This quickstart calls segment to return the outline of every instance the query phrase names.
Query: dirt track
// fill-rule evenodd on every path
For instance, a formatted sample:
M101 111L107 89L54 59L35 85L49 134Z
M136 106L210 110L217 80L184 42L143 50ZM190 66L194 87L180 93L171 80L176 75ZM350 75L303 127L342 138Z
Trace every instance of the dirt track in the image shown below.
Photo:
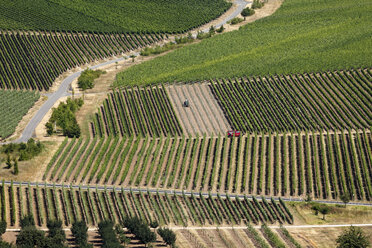
M193 136L197 134L205 134L209 135L221 133L224 133L231 128L217 102L213 96L207 84L194 84L190 85L175 85L167 86L166 88L175 111L179 118L182 127L185 132ZM190 107L183 107L182 105L186 98L190 103Z

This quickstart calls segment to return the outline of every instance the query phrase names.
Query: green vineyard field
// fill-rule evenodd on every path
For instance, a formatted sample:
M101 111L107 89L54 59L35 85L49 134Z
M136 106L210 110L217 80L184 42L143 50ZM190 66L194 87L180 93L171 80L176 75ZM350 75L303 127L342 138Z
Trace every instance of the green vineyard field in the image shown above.
M92 32L161 32L172 33L176 32L180 33L204 24L218 17L230 8L231 4L223 0L159 0L155 1L147 0L111 0L108 2L98 1L50 0L35 0L31 1L13 0L3 0L0 9L0 29L27 30L65 31Z
M77 139L65 140L58 151L49 163L43 177L46 181L84 184L88 183L157 188L170 188L203 191L229 192L260 195L298 196L303 197L309 194L315 198L326 199L338 199L342 194L349 193L353 200L372 200L372 139L369 129L364 131L330 131L322 133L310 132L275 134L265 134L253 133L238 138L214 137L159 137L161 138L107 136L103 138Z
M92 62L97 60L124 53L134 49L148 45L163 39L163 35L153 34L142 35L136 34L98 34L49 32L33 31L26 32L6 31L1 31L0 36L0 88L17 89L48 90L56 78L64 72L77 66Z
M280 132L302 130L324 130L361 129L371 127L372 123L372 83L372 74L370 69L329 72L328 73L300 74L280 76L245 78L239 78L227 80L216 80L210 83L210 87L226 116L232 128L238 130L252 132Z
M275 75L310 72L367 67L371 67L372 48L371 40L372 24L372 6L369 0L361 0L356 3L348 0L330 0L326 1L310 0L285 0L277 11L271 15L243 26L237 31L224 33L205 40L199 43L183 47L165 55L130 68L118 74L115 86L122 86L144 84L199 81L220 78L245 77Z
M40 97L39 93L31 91L24 91L4 90L0 90L0 114L1 118L0 119L0 140L7 137L14 133L15 129L22 118L29 110Z
M293 216L285 203L280 198L278 202L273 199L239 198L232 195L227 197L206 195L196 193L189 195L184 194L137 192L121 189L92 189L84 190L80 188L48 186L43 185L33 186L1 185L1 219L6 221L11 226L19 226L20 217L30 214L34 217L37 226L45 226L48 220L58 219L63 221L64 225L68 226L77 221L83 220L89 225L94 226L103 220L111 220L119 224L127 216L135 216L148 222L156 221L162 225L172 224L181 226L196 225L210 225L260 223L293 223Z
M108 97L100 108L91 125L93 136L97 135L100 136L121 134L122 136L139 135L143 136L148 135L158 137L161 135L168 136L182 135L182 131L166 91L160 86L155 87L137 88L119 90L109 93Z

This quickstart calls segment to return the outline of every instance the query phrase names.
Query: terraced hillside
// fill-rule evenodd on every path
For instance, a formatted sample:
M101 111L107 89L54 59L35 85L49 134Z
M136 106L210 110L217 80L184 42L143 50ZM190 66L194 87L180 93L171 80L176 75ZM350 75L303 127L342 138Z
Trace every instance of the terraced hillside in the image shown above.
M77 66L123 53L141 47L148 45L163 39L163 35L153 34L142 35L136 34L104 34L86 33L29 31L25 32L13 31L1 31L0 36L0 88L7 89L17 89L48 90L57 77L64 72Z
M168 137L152 138L108 136L103 138L83 139L85 138L65 140L48 165L43 179L52 182L112 184L126 186L184 189L202 191L232 192L258 195L305 196L309 194L316 198L329 199L338 199L343 193L349 193L354 200L372 200L372 138L369 130L355 132L351 131L317 133L313 132L276 134L250 134L239 138L213 137L182 137L176 138Z
M108 219L118 223L128 216L136 216L148 223L155 220L162 225L174 224L179 226L198 225L213 225L253 223L293 223L293 216L283 200L276 201L272 199L259 199L237 198L233 196L224 197L199 194L188 195L184 194L134 192L129 190L119 189L90 189L86 190L69 187L29 186L17 186L13 185L7 186L3 184L1 188L1 219L6 221L11 226L19 226L20 217L29 214L33 216L38 226L45 226L47 220L60 219L66 227L77 221L83 220L89 225L97 225L100 221Z

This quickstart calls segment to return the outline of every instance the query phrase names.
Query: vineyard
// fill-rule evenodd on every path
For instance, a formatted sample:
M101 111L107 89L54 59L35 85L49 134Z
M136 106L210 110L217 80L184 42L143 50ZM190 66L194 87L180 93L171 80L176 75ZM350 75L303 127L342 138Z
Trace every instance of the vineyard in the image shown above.
M126 136L134 135L143 137L147 135L154 137L165 136L169 135L173 136L182 134L182 130L176 115L175 115L167 94L163 87L159 86L154 87L140 88L134 88L121 90L117 90L108 94L108 97L95 115L91 124L91 129L93 136L117 135Z
M367 67L371 66L372 51L370 41L372 13L372 7L369 0L362 0L357 3L346 0L331 0L327 1L309 0L291 0L289 1L271 1L265 6L276 9L281 2L281 6L270 16L243 26L237 32L228 32L218 35L199 43L184 47L173 52L138 65L121 72L117 76L116 86L159 83L164 82L191 82L222 78L229 78L249 76L259 76L287 74Z
M301 130L327 130L358 129L369 128L372 124L371 98L372 86L372 76L371 69L359 69L361 70L341 71L322 73L280 76L244 78L225 80L216 80L211 82L210 86L223 111L233 129L251 132L281 132Z
M195 193L188 195L184 194L139 192L121 189L105 189L91 188L85 189L69 186L61 187L41 185L32 186L28 185L17 186L12 184L8 186L3 184L1 188L1 219L6 221L11 226L19 226L20 217L30 214L34 217L37 226L45 226L48 220L58 219L63 221L64 225L68 226L76 221L84 221L89 225L93 226L104 220L111 220L117 223L121 222L126 216L137 217L148 222L156 221L162 225L174 224L179 226L198 225L237 225L251 223L257 224L262 223L293 223L293 216L282 199L278 201L272 199L240 197L226 195L227 197L206 195Z
M33 31L25 32L1 31L0 38L0 88L17 89L48 90L56 78L64 72L77 66L92 62L99 59L103 59L111 56L118 55L128 51L154 43L163 39L163 35L153 34L142 35L136 34L90 34L67 32L49 32Z
M372 200L372 138L369 130L355 132L351 131L317 133L313 132L274 134L266 134L252 133L239 138L213 137L162 137L157 138L145 137L127 137L113 136L73 139L64 141L47 166L43 179L52 182L108 184L142 187L187 189L185 190L228 192L262 195L301 196L311 195L316 198L337 199L343 194L348 193L353 200Z
M176 32L180 33L198 27L223 14L226 10L230 8L231 4L223 0L160 0L156 1L142 0L110 0L109 4L105 2L97 1L47 0L35 0L31 2L27 2L20 0L2 0L2 4L0 7L0 29L27 30L69 31L88 32L161 32L172 33Z
M39 98L39 93L36 92L26 91L1 90L0 91L0 117L1 115L0 122L0 140L7 137L14 133L15 129L22 118L34 104Z
M177 230L177 247L204 247L202 248L211 247L261 247L265 248L274 247L302 247L285 228L281 228L271 229L266 226L256 229L249 225L244 229L239 228L227 229L218 228L214 229L203 229L193 230L187 229ZM275 238L277 242L273 243L271 239ZM270 236L265 233L270 232Z

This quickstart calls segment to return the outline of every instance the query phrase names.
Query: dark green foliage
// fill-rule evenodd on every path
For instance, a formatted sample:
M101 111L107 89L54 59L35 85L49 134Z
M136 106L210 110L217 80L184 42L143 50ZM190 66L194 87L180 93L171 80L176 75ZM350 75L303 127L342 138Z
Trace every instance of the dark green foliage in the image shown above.
M0 29L43 30L85 31L112 32L165 32L169 33L178 32L183 32L201 25L219 16L229 8L232 4L222 0L159 0L155 1L151 0L112 0L108 3L103 1L90 1L86 0L77 2L72 0L35 0L31 2L19 0L3 0L0 12Z
M124 226L139 239L142 243L147 244L156 241L156 235L150 229L147 224L140 219L136 217L127 217L124 221Z
M10 153L14 157L13 160L18 156L19 157L19 161L22 161L29 160L36 156L40 154L44 147L44 145L39 141L35 142L35 140L31 138L26 142L28 143L23 143L15 144L17 143L12 143L5 145L1 148L1 153L3 153L7 154L7 159L6 163L8 167L6 168L10 169L11 167L11 158Z
M109 221L103 221L98 224L98 231L102 239L103 245L102 247L105 248L120 248L122 247L119 242L117 238L113 228L114 226L113 222Z
M12 248L15 247L11 244L7 242L0 240L0 248Z
M91 246L93 245L88 244L87 240L88 238L88 233L87 235L88 228L85 222L83 221L79 221L74 223L73 222L71 230L73 237L74 235L76 245L80 248L86 248Z
M320 206L319 211L323 216L323 220L325 220L325 216L329 213L330 213L330 209L331 210L329 206L325 205L321 205L323 206Z
M80 128L77 122L76 118L74 114L83 104L83 100L81 98L75 99L68 98L66 102L67 103L61 102L57 108L53 108L52 116L51 117L46 125L47 128L51 125L55 124L62 129L63 135L71 138L74 137L80 137ZM56 131L55 129L54 132Z
M24 228L30 226L35 226L35 224L34 217L31 215L27 215L25 216L21 219L20 224L21 228Z
M160 224L156 221L152 221L151 223L150 221L150 227L153 228L157 228L159 225Z
M48 229L49 229L48 233L49 241L50 242L54 244L54 247L63 247L63 245L66 240L66 236L64 231L62 228L62 221L60 220L48 220L47 225Z
M27 227L22 227L21 231L17 237L16 244L18 248L27 248L36 247L41 248L46 247L46 240L44 231L38 230L33 226L25 226Z
M91 89L94 87L93 83L95 79L99 78L100 76L101 75L106 73L105 71L99 70L92 70L88 68L82 72L78 79L78 82L79 88L83 89L81 90Z
M232 25L234 25L239 23L243 21L243 19L238 17L234 17L236 18L231 19L228 23Z
M244 9L243 10L241 13L242 16L245 17L253 15L255 12L253 8L250 8L248 7Z
M176 240L176 234L171 230L167 228L161 228L157 230L158 233L162 238L166 244L171 246L172 248L175 244Z
M371 243L370 245L369 237L364 233L360 227L358 227L350 226L348 229L344 230L344 232L338 237L336 241L337 245L337 248L363 248L370 247Z
M346 204L350 201L350 194L346 192L347 193L342 194L340 197L341 200L345 205L346 208Z
M252 9L258 9L263 7L264 6L264 2L261 0L253 0L253 2L251 6Z
M6 231L7 226L7 222L5 220L1 220L0 223L0 238L1 240L1 235L3 235Z
M10 169L12 165L11 160L11 158L9 154L7 154L7 159L6 163L7 167L5 168Z

